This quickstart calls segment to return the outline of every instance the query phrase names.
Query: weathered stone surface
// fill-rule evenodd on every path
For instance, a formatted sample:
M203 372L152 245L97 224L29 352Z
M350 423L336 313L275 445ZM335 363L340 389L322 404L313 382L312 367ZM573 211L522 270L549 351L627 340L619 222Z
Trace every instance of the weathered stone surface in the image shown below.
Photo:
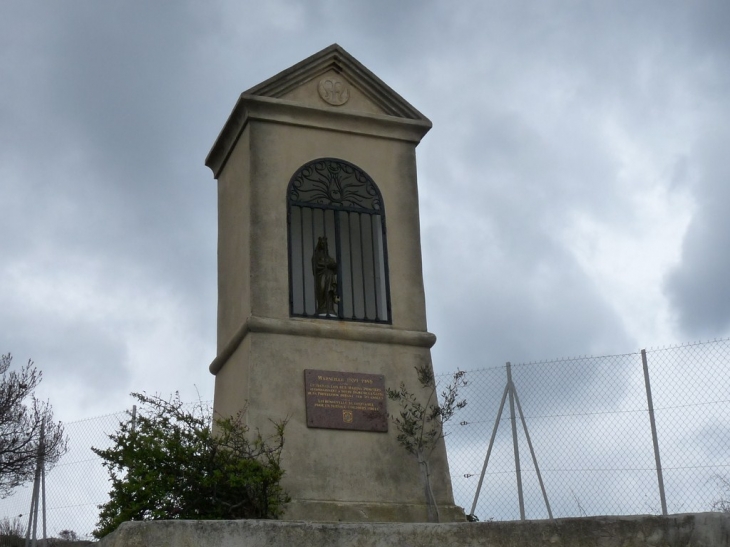
M273 521L167 521L126 523L99 543L99 547L292 547L306 546L329 547L515 547L519 546L540 547L727 547L730 543L730 516L718 513L672 515L667 517L647 516L578 518L549 521L459 523L440 524L328 523Z
M274 431L271 421L288 418L282 455L283 485L293 501L284 517L312 520L426 521L425 496L417 460L405 453L393 427L338 429L313 428L308 422L303 371L311 369L383 376L386 387L397 388L402 381L409 391L427 399L413 368L432 365L430 349L436 339L427 329L421 257L416 147L431 126L430 121L340 47L333 45L242 94L206 160L218 182L219 206L218 277L218 354L209 368L216 376L214 410L220 416L231 416L246 408L246 424L266 435ZM290 306L287 190L292 176L306 163L323 158L335 158L361 168L375 182L382 196L387 232L387 262L390 293L390 323L373 323L292 316ZM439 441L430 463L433 495L445 518L465 519L463 513L454 505L445 445Z
M290 521L350 522L428 522L428 509L425 504L361 502L349 502L306 500L294 500L286 506L286 519ZM465 516L462 508L452 505L441 504L439 508L440 522L465 522Z

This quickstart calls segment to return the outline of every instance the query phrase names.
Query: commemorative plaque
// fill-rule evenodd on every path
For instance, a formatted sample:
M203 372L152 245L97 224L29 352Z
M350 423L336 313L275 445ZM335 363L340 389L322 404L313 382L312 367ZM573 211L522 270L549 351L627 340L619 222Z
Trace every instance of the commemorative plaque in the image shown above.
M386 408L386 396L384 376L371 374L307 369L304 373L307 422L307 427L320 428L384 432L388 432L388 422Z

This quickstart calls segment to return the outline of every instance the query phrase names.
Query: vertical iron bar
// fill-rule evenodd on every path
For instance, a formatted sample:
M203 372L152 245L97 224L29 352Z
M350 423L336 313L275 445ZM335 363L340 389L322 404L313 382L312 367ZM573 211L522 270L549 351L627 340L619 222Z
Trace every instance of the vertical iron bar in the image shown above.
M553 516L544 485L539 468L534 449L532 444L524 415L516 389L514 386L514 395L517 406L530 452L544 500L550 521L553 520Z
M350 276L351 298L352 313L351 318L356 319L355 298L355 279L353 263L353 248L352 239L353 229L352 214L358 214L356 213L347 212L348 222L349 257L350 267Z
M328 240L328 251L331 252L331 248L329 247L329 243L333 241L330 237L330 233L328 229L328 213L332 212L334 217L334 212L330 209L322 209L322 222L323 236ZM337 238L335 234L333 245L336 248L334 249L335 255L335 261L337 269L335 271L335 284L338 288L337 297L339 297L339 282L341 277L339 274L339 256L337 246ZM336 313L334 316L327 312L326 317L339 317L339 305L335 302L332 306L337 306ZM333 229L336 230L333 225Z
M379 320L378 303L378 295L377 278L378 280L376 269L377 265L376 254L377 253L376 246L376 237L373 235L376 228L373 220L374 216L371 212L370 214L370 223L371 227L370 232L372 256L373 293L375 304L375 320Z
M301 294L302 314L306 316L307 315L306 300L306 292L307 288L306 283L306 263L304 254L304 207L299 207L300 225L300 242L301 264L301 269L302 285Z
M517 485L518 491L518 497L520 512L520 520L525 520L525 513L520 464L519 449L517 434L514 398L514 386L511 373L511 365L508 361L506 365L508 380L510 410L510 416L513 440L513 447L515 463Z
M362 221L363 217L363 213L359 213L359 228L360 240L359 244L361 265L360 263L361 272L361 276L362 284L361 284L363 304L363 316L359 319L367 319L367 306L366 285L365 272L364 255L363 232L363 225Z
M481 472L480 477L470 513L470 515L474 515L474 514L482 486L489 459L493 446L505 403L508 392L509 386L506 384L501 401L498 413L490 440L487 452Z
M317 209L311 207L311 231L312 247L313 253L315 252L317 243L316 239L315 214ZM313 316L316 317L318 316L317 302L316 296L317 292L317 281L316 277L312 271L313 275L313 293L310 293L310 298L312 298L314 303L314 309ZM310 264L312 260L312 257L309 258ZM305 310L305 315L307 315L306 308ZM303 266L303 270L305 269Z
M337 317L343 320L344 316L343 293L343 272L341 252L340 217L340 212L338 211L332 210L334 220L335 240L335 249L337 268L337 296L338 300L337 305Z
M644 376L647 399L651 428L658 483L662 511L662 515L667 516L667 509L662 470L655 419L647 359L645 349L641 349L641 353Z
M382 298L384 292L382 288L382 267L383 263L382 246L380 239L380 233L379 228L381 225L381 220L379 215L373 215L372 220L374 264L373 268L375 279L374 278L375 295L377 303L376 308L377 316L376 320L381 321L384 317L383 301Z
M293 240L293 235L291 223L291 219L293 207L287 199L287 239L289 282L289 301L290 315L295 314L294 299L293 295L294 291L294 278L292 254Z
M388 322L392 322L392 314L390 294L389 273L388 247L387 240L387 226L384 208L381 211L381 224L382 244L383 266L383 276L384 274L383 282L385 293L386 315L386 319Z

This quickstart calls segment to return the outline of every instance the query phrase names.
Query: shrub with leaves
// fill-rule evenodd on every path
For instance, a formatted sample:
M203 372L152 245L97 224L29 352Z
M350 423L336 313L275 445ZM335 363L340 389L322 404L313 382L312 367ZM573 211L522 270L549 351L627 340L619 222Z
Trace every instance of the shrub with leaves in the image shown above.
M58 539L62 542L74 542L79 541L79 538L75 531L66 529L58 532Z
M398 431L397 440L408 452L417 458L422 481L424 488L429 521L438 522L440 517L431 486L429 460L434 449L445 435L443 425L453 417L456 412L466 406L466 400L459 400L459 390L467 385L464 371L458 371L453 374L452 381L441 393L441 405L438 400L436 381L431 367L427 365L415 367L418 380L425 393L420 396L410 392L402 381L398 390L387 389L388 398L401 406L398 414L391 414L391 420ZM426 403L422 403L425 397Z
M143 394L132 394L141 403L138 415L120 424L119 430L108 437L115 443L110 449L91 449L103 459L112 483L109 501L102 505L95 536L100 538L115 530L122 522L134 520L181 519L213 519L278 518L288 497L279 484L284 472L280 466L280 457L283 446L286 421L274 423L275 433L271 438L263 438L259 432L250 432L242 420L242 412L234 417L216 419L214 428L211 410L201 404L192 406L182 403L178 394L169 400Z

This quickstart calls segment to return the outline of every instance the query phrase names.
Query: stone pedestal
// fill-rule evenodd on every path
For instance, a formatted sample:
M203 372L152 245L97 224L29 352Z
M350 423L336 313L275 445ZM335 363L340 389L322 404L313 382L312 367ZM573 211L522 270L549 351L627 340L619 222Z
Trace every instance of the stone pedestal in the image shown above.
M662 516L625 516L591 517L533 521L433 524L372 524L368 523L342 524L244 520L239 521L156 521L123 523L118 530L101 540L98 547L180 547L193 545L203 547L290 547L295 546L340 547L397 547L410 546L431 547L508 547L518 546L543 547L627 547L727 547L730 536L730 517L723 513L699 513Z
M436 337L427 331L421 260L415 148L432 123L336 44L243 93L205 161L219 183L219 246L218 355L209 368L216 377L214 410L220 415L232 415L247 405L247 424L266 432L273 421L288 418L282 462L286 475L283 485L293 499L284 518L326 521L426 521L425 497L417 461L398 444L393 426L383 433L362 422L371 415L379 392L366 389L371 374L393 389L404 382L412 392L421 392L413 367L431 365L430 349ZM443 520L463 520L463 512L454 506L445 448L441 442L432 455L431 468L433 489ZM331 371L341 374L324 385L305 393L305 370ZM330 250L317 254L317 242L323 237ZM329 418L311 418L314 404ZM338 380L356 387L334 392Z

